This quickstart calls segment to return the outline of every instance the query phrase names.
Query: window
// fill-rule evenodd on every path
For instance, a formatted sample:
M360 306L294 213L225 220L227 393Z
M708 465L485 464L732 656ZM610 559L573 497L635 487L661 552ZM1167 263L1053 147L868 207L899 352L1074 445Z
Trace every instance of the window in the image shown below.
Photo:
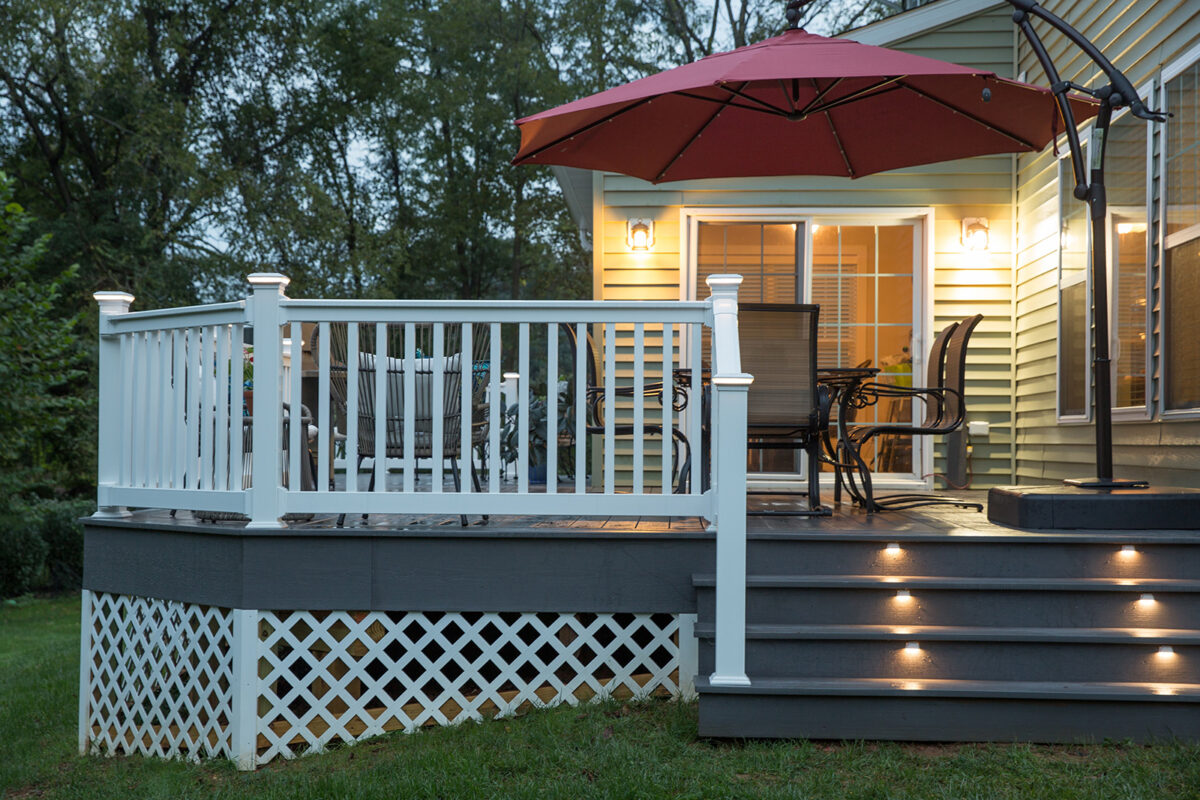
M1148 314L1147 299L1148 249L1146 172L1147 162L1148 124L1126 112L1111 124L1108 134L1105 175L1110 213L1109 247L1111 320L1113 370L1114 410L1131 409L1145 416L1147 404L1147 344Z
M1165 123L1163 213L1164 254L1162 279L1164 310L1163 339L1164 376L1163 401L1165 410L1200 409L1200 337L1195 333L1200 322L1200 63L1193 63L1164 82L1164 105L1174 116Z
M1066 153L1058 160L1059 252L1058 277L1059 300L1058 307L1058 415L1061 420L1083 421L1090 417L1090 370L1091 340L1089 274L1090 232L1087 204L1073 197L1073 189L1075 184L1070 157Z

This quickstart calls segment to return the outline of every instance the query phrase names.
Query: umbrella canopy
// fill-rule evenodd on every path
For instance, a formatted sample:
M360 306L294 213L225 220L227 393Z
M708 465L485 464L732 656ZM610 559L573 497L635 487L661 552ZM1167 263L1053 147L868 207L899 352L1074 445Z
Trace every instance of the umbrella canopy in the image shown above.
M776 175L830 175L854 178L896 168L988 154L1039 150L1064 127L1053 96L1048 90L999 77L990 72L843 39L829 39L794 28L778 36L669 70L518 120L522 141L514 163L552 164L625 173L654 182L707 178ZM1078 122L1096 114L1096 104L1085 98L1071 99Z

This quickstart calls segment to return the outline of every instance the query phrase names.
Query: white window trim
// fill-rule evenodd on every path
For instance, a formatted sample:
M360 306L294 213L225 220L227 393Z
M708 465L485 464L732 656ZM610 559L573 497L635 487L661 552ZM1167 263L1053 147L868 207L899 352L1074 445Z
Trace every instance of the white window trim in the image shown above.
M1153 346L1152 303L1153 277L1152 272L1153 258L1154 232L1152 223L1154 146L1155 129L1147 122L1145 173L1146 256L1145 272L1146 278L1145 292L1146 302L1145 317L1144 362L1146 366L1146 399L1142 406L1117 407L1116 402L1117 361L1119 354L1119 340L1117 335L1115 314L1117 290L1113 237L1113 213L1121 207L1110 207L1106 224L1106 252L1108 256L1107 273L1109 289L1109 321L1111 368L1111 382L1113 389L1112 418L1114 422L1140 422L1150 420L1153 414ZM1155 86L1153 82L1138 88L1139 96L1149 99L1154 96ZM1130 111L1126 107L1114 116L1113 122L1123 118Z
M1167 153L1168 127L1173 123L1169 116L1165 122L1157 125L1155 132L1159 139L1158 159L1156 164L1159 180L1158 205L1160 209L1157 232L1158 274L1161 288L1159 301L1160 313L1160 376L1157 381L1155 407L1162 421L1179 421L1200 419L1200 407L1181 409L1167 409L1165 403L1167 386L1169 382L1169 367L1167 363L1166 318L1167 291L1165 281L1165 258L1168 247L1166 232L1167 202ZM1168 112L1167 83L1200 61L1200 43L1186 51L1178 58L1163 67L1158 84L1156 108ZM1178 237L1188 231L1182 231L1170 237L1174 241L1181 241Z
M913 330L914 381L925 374L925 359L933 334L932 291L933 287L935 212L932 206L908 207L803 207L749 206L727 207L681 206L680 211L680 300L696 300L699 293L697 255L695 245L699 222L776 222L805 224L809 232L815 219L841 225L876 225L899 222L919 224L921 241L914 241L915 255L921 256L922 266L914 269L914 278L921 280L921 286L914 285L914 318L922 320ZM911 477L889 475L873 481L878 489L931 489L934 469L934 447L919 436L914 442L914 470ZM766 489L793 486L798 479L767 475L754 481L755 488ZM805 245L804 252L804 298L811 298L812 247ZM832 487L834 475L821 474L821 487Z
M1055 182L1057 199L1057 217L1055 229L1057 262L1055 268L1056 356L1055 387L1055 414L1057 423L1065 425L1082 425L1091 423L1093 404L1092 400L1093 390L1092 361L1094 354L1092 339L1093 316L1092 311L1091 260L1092 251L1090 218L1085 208L1085 234L1087 243L1085 249L1085 265L1081 275L1064 282L1062 275L1062 262L1063 250L1062 237L1064 216L1063 211L1065 202L1084 203L1073 196L1074 176L1070 150L1063 138L1055 165ZM1061 386L1063 357L1063 334L1062 293L1064 289L1082 282L1085 286L1085 330L1087 334L1087 344L1085 361L1085 409L1083 415L1063 415L1062 410ZM1080 132L1081 155L1088 163L1091 137L1089 128ZM1064 170L1071 178L1071 186L1065 186L1063 180Z

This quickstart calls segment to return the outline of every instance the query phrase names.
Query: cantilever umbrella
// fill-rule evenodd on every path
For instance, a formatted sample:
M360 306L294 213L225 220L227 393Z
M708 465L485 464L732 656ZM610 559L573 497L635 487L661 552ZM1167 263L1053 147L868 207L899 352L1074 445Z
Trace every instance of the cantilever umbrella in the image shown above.
M514 164L550 164L619 172L656 182L706 178L778 175L831 175L855 178L885 170L987 154L1039 150L1064 127L1052 93L1046 89L998 77L994 73L843 39L830 39L793 28L773 38L672 69L518 120L522 142ZM1071 98L1077 121L1095 116L1096 104L1086 98Z

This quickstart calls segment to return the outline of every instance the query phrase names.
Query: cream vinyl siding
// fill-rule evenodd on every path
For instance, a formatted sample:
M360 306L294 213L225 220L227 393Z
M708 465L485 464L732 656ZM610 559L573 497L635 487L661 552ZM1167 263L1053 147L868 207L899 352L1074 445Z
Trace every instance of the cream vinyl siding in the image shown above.
M1093 475L1096 467L1093 425L1059 425L1056 420L1057 316L1057 201L1053 153L1049 150L1018 158L1017 191L1018 247L1016 269L1016 479L1021 483ZM1193 0L1169 0L1165 2L1050 2L1041 5L1074 25L1124 71L1139 90L1157 78L1160 69L1200 41L1200 4ZM1200 420L1161 420L1156 413L1153 420L1119 420L1114 423L1114 464L1116 477L1139 477L1161 485L1195 485L1200 478ZM1148 300L1152 314L1147 392L1153 410L1157 408L1161 392L1161 294L1158 278L1160 253L1158 235L1151 237L1151 271L1155 277ZM1034 22L1063 78L1087 85L1096 85L1094 68L1069 42L1045 25ZM1044 72L1024 40L1018 42L1019 68L1031 83L1045 83ZM1150 229L1156 232L1159 224L1157 203L1151 204ZM1156 161L1161 139L1151 131ZM1154 108L1158 98L1143 98ZM1151 189L1157 196L1157 181Z
M970 342L967 379L968 419L990 422L990 436L972 442L973 487L1011 484L1013 379L1012 290L1013 156L1001 155L928 165L856 179L785 177L679 182L658 186L617 174L598 174L594 184L596 296L602 299L672 299L681 297L681 208L735 208L770 214L774 208L811 209L871 207L899 210L934 208L933 244L932 285L925 287L933 318L927 329L926 341L948 323L980 312L986 316ZM1010 12L998 6L979 15L888 45L894 48L992 70L1006 77L1013 74L1014 30ZM959 242L963 217L989 218L991 247L985 254L965 254ZM631 253L625 242L626 220L639 217L655 220L655 245L651 253ZM941 442L936 446L934 472L946 471ZM631 373L621 369L619 379ZM658 370L657 361L647 371Z

